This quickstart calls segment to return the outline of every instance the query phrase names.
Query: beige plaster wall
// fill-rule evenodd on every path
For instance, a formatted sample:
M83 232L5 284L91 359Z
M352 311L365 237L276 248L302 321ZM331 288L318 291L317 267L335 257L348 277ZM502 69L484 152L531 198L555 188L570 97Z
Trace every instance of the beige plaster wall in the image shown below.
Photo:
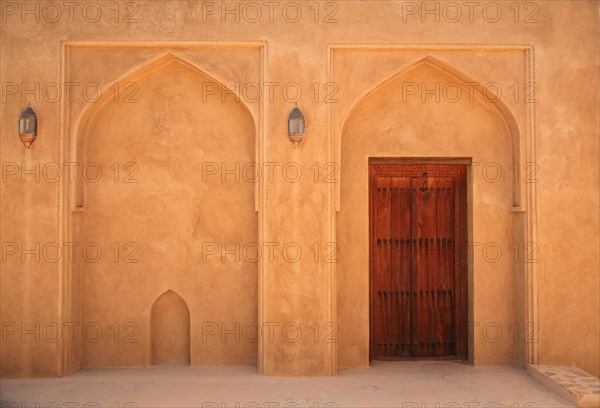
M598 190L600 174L599 163L600 152L599 145L600 110L597 104L599 100L598 3L575 8L566 7L567 14L558 14L552 18L552 28L560 30L544 41L543 51L538 56L538 83L546 85L548 96L539 101L537 114L540 119L538 152L540 171L538 221L540 239L540 278L539 282L540 302L540 362L546 364L559 364L566 361L600 377L600 329L599 228L598 215L600 211ZM569 38L580 39L590 47L568 46ZM571 22L587 20L584 16L586 12L590 14L590 26L582 26ZM566 34L567 27L573 27L571 36ZM592 15L597 24L591 24ZM573 237L572 243L564 240Z
M3 258L0 279L2 335L0 370L2 376L58 376L83 366L148 365L150 307L169 288L181 295L191 310L192 364L256 364L264 374L329 375L339 366L366 366L368 337L365 257L365 168L368 155L465 156L507 164L511 154L498 115L483 104L402 104L406 112L382 101L399 97L393 81L408 79L449 81L447 75L428 68L405 73L362 100L382 82L429 55L480 83L497 81L504 92L502 99L522 135L531 130L536 139L537 218L533 218L538 248L537 312L539 363L572 364L600 375L599 275L598 128L598 2L535 2L516 17L509 3L499 2L503 15L493 23L482 16L483 3L471 17L465 4L461 21L407 13L406 2L301 2L302 18L296 22L283 14L283 2L271 15L264 5L260 21L206 12L206 2L144 1L129 7L121 1L116 19L104 2L97 3L104 15L95 22L84 19L78 5L71 21L65 7L60 18L51 21L43 13L45 2L35 3L40 15L21 15L21 2L2 2L0 26L0 73L2 85L0 157L3 165L1 235ZM499 320L504 335L498 343L488 343L474 332L474 362L484 364L522 362L524 336L509 342L511 322L525 322L523 275L504 256L498 266L474 259L472 315L475 321ZM303 257L294 263L282 256L239 269L227 263L200 264L194 226L208 209L228 216L207 220L215 235L231 233L234 239L299 244ZM83 185L84 210L71 214L78 197L73 185L56 182L40 173L44 165L77 158L77 127L83 120L91 125L85 154L104 165L140 160L139 183L134 186L116 183ZM72 103L60 103L45 85L67 81L97 82L104 88L169 52L186 63L161 66L155 79L140 86L141 103L129 107L116 103L94 110L96 118L85 118L89 103L78 95ZM524 216L509 212L513 203L507 179L490 186L473 174L473 238L506 241L524 228ZM304 175L293 183L278 174L272 181L236 184L234 212L232 190L222 185L210 185L210 199L200 207L209 185L198 182L198 157L203 154L218 159L298 164ZM66 265L35 254L21 257L21 243L28 249L65 239L98 241L103 248L117 242L141 241L138 264L111 263L109 257L95 263ZM277 332L273 342L198 345L198 324L207 319L300 325L304 335L292 343ZM52 336L53 324L91 320L98 320L109 337L114 321L138 323L140 343L134 346L102 338L103 344ZM268 81L279 84L273 98L245 103L196 104L202 82L215 81L229 84ZM280 91L288 83L296 83L304 93L298 104L307 116L307 139L295 150L286 136L286 119L295 102ZM16 120L29 100L40 119L39 138L30 151L23 148L16 134ZM534 71L537 103L523 103L523 89L515 103L510 85L525 86ZM339 264L328 263L309 248L334 243L337 238ZM333 161L339 168L340 183L323 183L324 166ZM61 52L63 40L125 40L120 44L69 45ZM337 320L339 344L325 341L326 325ZM351 44L347 50L326 48L334 42ZM217 146L206 134L221 134ZM335 89L334 100L325 101L326 92ZM21 168L35 169L22 180ZM313 164L322 170L315 183ZM244 221L230 225L231 214ZM135 21L123 21L133 9ZM503 48L497 44L516 44L523 47ZM522 207L532 204L521 194ZM536 21L524 20L533 10ZM232 290L232 298L217 296ZM321 329L315 341L314 323ZM530 57L522 50L533 45ZM495 209L494 222L486 221Z

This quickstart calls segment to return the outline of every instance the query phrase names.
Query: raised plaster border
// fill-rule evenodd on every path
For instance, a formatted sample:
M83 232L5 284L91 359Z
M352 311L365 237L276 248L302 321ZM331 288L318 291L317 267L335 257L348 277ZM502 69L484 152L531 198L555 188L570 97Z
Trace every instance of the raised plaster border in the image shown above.
M160 47L237 48L254 48L260 51L260 79L262 83L269 81L269 42L259 40L233 40L229 41L215 40L180 40L176 41L164 40L64 40L59 42L59 56L58 79L61 84L69 75L69 50L73 47L106 47L111 48ZM72 269L70 264L61 260L57 261L58 283L57 321L67 321L73 312L72 289ZM71 213L72 209L68 200L69 188L61 177L61 182L57 183L57 242L67 242L71 240ZM269 160L270 134L267 125L267 116L266 101L263 97L259 110L258 118L255 118L257 133L255 141L255 156L257 163L261 164ZM69 137L65 121L67 116L68 105L65 101L63 92L58 102L58 128L56 154L57 163L62 163L69 152L65 148ZM269 185L263 181L256 186L255 199L258 216L258 239L261 243L265 240L267 207L269 200ZM73 364L71 357L71 346L62 338L57 345L57 371L59 376L68 375ZM261 323L264 319L267 304L263 294L267 284L265 262L261 260L258 266L258 317ZM258 353L259 372L264 372L266 362L263 342L259 342Z
M335 69L333 55L335 51L352 50L395 50L399 52L410 50L447 51L506 50L525 51L525 78L527 82L535 83L536 79L535 70L535 46L528 43L447 43L349 42L339 41L337 42L328 42L326 48L326 72L327 82L333 82ZM518 212L524 212L525 218L525 243L536 243L538 238L537 227L537 183L526 183L525 194ZM538 282L538 266L537 262L526 263L526 275L525 301L528 325L532 324L539 329ZM537 114L536 103L527 104L526 119L526 125L523 133L524 137L521 149L525 150L523 157L530 163L537 165ZM340 160L341 132L336 135L332 119L333 105L329 104L327 111L327 128L324 149L326 153L327 161L341 165ZM328 215L331 220L329 233L333 243L337 241L336 213L339 209L340 182L333 187L328 188ZM331 292L330 306L334 317L337 313L337 299L336 274L337 268L336 264L327 265L330 278ZM539 338L526 344L525 359L527 364L537 364L539 360Z

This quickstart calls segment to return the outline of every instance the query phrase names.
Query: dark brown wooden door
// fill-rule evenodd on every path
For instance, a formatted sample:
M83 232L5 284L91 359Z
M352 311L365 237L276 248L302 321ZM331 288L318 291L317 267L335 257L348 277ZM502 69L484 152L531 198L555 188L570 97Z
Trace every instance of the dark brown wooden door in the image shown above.
M370 352L371 358L409 358L446 357L467 358L466 315L467 308L466 215L466 166L462 164L403 164L384 162L369 164L370 183L370 301L371 330Z

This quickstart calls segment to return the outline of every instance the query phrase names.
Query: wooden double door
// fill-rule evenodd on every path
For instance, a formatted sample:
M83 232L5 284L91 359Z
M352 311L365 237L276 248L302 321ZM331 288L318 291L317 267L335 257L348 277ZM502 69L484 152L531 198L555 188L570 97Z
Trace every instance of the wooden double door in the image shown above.
M388 160L369 162L370 219L370 359L435 358L450 358L467 359L467 272L466 199L466 164L422 163L399 163Z

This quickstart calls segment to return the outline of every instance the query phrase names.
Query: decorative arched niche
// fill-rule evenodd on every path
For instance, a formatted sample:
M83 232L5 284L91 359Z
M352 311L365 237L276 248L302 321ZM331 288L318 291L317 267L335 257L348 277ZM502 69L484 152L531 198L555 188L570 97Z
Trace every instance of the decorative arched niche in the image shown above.
M190 314L189 309L186 303L178 294L171 290L168 290L156 299L152 305L151 310L151 364L190 364Z
M523 223L514 219L515 210L521 207L521 183L510 171L512 164L523 162L524 152L515 118L506 105L491 93L483 94L480 82L437 58L428 56L404 68L364 94L349 112L340 131L337 145L340 168L339 197L337 201L336 234L340 261L337 265L337 300L340 341L338 351L339 366L363 366L368 363L369 333L369 253L368 158L473 158L473 164L469 170L472 177L468 185L469 242L498 242L509 252L510 243L524 236ZM477 256L469 268L469 320L490 319L485 321L515 321L520 316L523 300L516 295L523 267L513 265L511 257L507 256L495 264L483 262ZM476 338L469 345L470 361L500 363L513 363L515 346L505 339L492 347ZM424 86L428 90L442 89L449 84L462 94L461 98L452 93L449 98L425 92L424 99L421 92ZM490 177L482 178L482 169L486 166L503 171L501 179L490 182ZM492 307L487 302L500 294L503 300L501 305ZM406 92L416 88L418 92L414 95Z
M207 320L256 321L258 313L258 265L251 262L236 264L221 262L220 254L204 257L206 243L253 243L258 241L258 215L255 209L256 183L239 182L230 174L224 183L219 170L255 162L255 120L245 103L217 79L177 56L168 54L146 63L120 78L122 90L126 84L137 84L133 103L113 99L114 93L104 91L101 99L90 104L83 112L70 148L70 159L85 165L92 162L103 170L102 178L95 183L78 177L76 190L70 192L75 209L66 215L69 240L77 242L92 242L103 250L103 255L95 262L81 262L66 266L81 283L74 285L74 308L80 310L83 321L95 321L102 325L117 321L139 323L139 333L150 333L147 306L154 301L158 289L178 286L181 296L187 298L190 314ZM88 367L137 366L149 364L150 336L143 335L137 345L103 338L96 343L84 345L83 359ZM201 330L191 330L191 359L196 364L245 364L256 359L257 344L233 344L218 342L200 347ZM211 92L203 93L209 86Z

